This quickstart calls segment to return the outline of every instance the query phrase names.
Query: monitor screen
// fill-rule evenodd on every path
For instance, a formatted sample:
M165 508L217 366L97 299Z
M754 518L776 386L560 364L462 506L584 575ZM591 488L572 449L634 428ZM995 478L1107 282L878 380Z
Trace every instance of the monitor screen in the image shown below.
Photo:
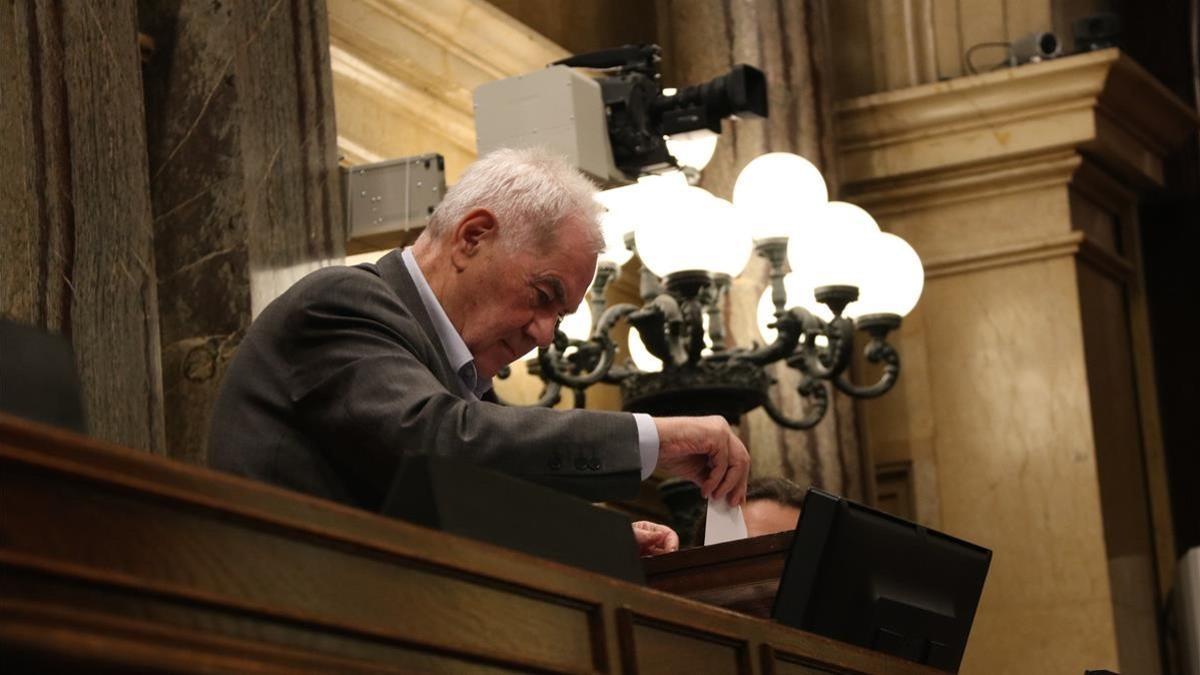
M779 622L807 631L923 663L947 671L958 671L991 558L992 551L816 489L808 491L771 614Z

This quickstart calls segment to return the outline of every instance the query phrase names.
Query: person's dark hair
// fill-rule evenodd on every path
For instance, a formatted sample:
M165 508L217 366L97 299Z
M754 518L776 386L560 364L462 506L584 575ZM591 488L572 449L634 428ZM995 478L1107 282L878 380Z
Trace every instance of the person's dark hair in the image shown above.
M781 477L754 478L747 483L747 501L766 499L774 501L782 505L798 508L802 508L805 495L805 490L798 484L786 478Z
M758 500L770 500L785 506L802 509L806 490L793 481L782 477L774 476L750 479L747 484L747 502ZM697 489L698 502L695 507L695 515L690 528L681 528L680 534L682 547L687 548L703 545L706 522L706 502L700 497ZM683 536L686 529L687 537Z

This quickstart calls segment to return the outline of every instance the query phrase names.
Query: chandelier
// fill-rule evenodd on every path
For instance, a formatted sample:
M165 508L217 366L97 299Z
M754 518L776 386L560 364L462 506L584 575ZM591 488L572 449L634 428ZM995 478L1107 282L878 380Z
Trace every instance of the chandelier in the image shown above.
M636 184L605 191L597 196L606 209L602 221L606 242L587 303L565 319L552 344L527 362L530 373L541 377L545 385L536 405L555 405L564 387L574 391L576 407L583 407L587 388L598 383L619 384L623 410L659 415L722 415L731 422L761 406L775 423L790 429L812 428L824 417L830 402L829 386L859 399L880 396L892 388L901 372L899 354L886 339L918 301L925 277L919 257L903 239L881 231L867 211L848 203L829 200L821 173L801 156L772 152L749 162L736 181L732 203L693 185L715 142L715 136L683 172L643 178ZM727 344L722 308L732 280L741 273L755 252L769 262L770 283L757 306L762 342L733 348ZM640 282L641 307L627 302L606 307L605 290L635 251L643 263ZM801 417L787 416L768 394L778 383L766 367L779 362L799 373L797 391L806 404ZM854 384L847 373L859 332L864 336L866 361L883 365L877 382ZM622 320L629 325L628 353L622 353L611 333ZM696 141L670 151L682 160L695 155Z

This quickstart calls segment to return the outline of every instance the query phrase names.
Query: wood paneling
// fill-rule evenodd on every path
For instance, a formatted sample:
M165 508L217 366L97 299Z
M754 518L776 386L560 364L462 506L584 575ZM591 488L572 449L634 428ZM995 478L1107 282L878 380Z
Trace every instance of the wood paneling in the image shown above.
M750 668L746 644L738 640L724 639L720 636L703 633L680 626L671 626L634 617L632 621L632 661L636 666L629 671L636 673L666 673L680 667L679 654L689 654L687 672L699 675L748 675Z
M821 667L810 660L793 655L776 652L768 646L763 646L763 672L767 675L823 675L834 672Z
M769 672L762 655L776 653L837 672L933 675L929 668L572 568L271 487L104 444L18 420L0 419L0 646L18 671L125 671L132 670L278 672Z

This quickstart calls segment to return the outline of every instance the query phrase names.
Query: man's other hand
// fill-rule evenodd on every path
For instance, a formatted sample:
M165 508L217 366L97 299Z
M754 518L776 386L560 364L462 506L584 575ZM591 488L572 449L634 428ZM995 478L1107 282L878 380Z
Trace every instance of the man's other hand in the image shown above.
M746 486L750 462L748 452L723 417L717 416L701 417L654 417L660 443L658 466L671 474L698 483L704 496L707 500L725 498L732 507L745 502Z
M639 556L650 556L673 552L679 549L679 538L675 531L664 525L648 521L638 521L633 523L633 531L639 550Z

